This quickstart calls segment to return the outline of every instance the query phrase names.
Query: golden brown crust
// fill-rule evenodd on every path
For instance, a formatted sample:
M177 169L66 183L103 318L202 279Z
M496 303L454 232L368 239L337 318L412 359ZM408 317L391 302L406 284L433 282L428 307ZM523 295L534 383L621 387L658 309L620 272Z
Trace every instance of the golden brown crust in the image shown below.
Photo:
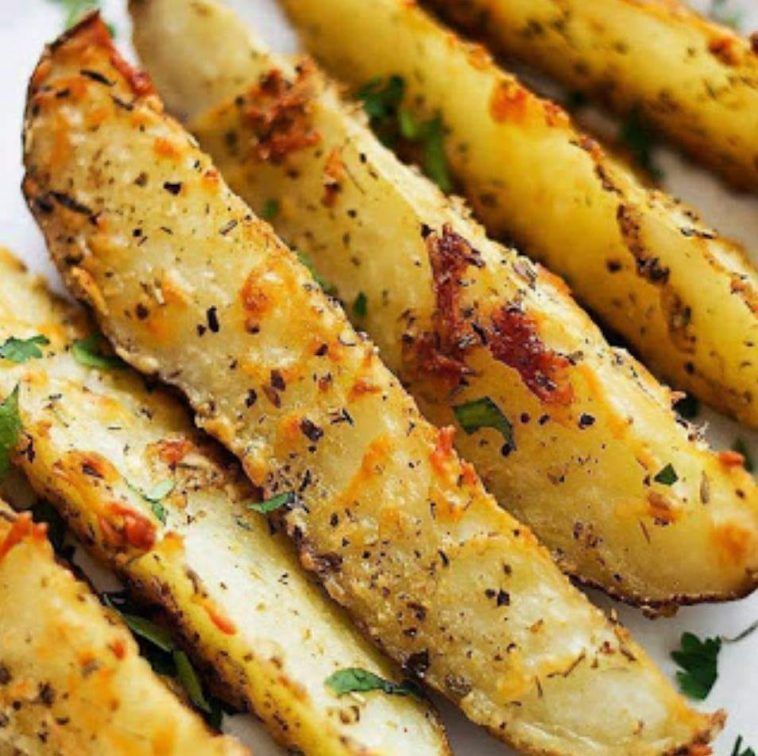
M311 52L334 74L356 90L372 79L398 75L406 81L405 107L419 121L439 114L445 125L445 151L452 171L473 207L492 235L514 240L521 250L567 280L579 299L612 331L621 335L654 371L678 389L685 390L752 427L758 425L758 363L753 346L758 340L758 318L755 311L758 275L740 248L700 222L690 209L663 194L646 188L633 174L576 129L560 109L533 94L514 77L497 66L483 49L465 43L417 7L402 0L379 0L366 6L357 0L283 0ZM619 207L635 225L633 236L628 234L629 224L619 224ZM583 6L596 9L599 25L606 6L587 0ZM503 8L521 4L527 11L534 3L503 2ZM545 0L552 13L559 13L561 5ZM758 128L746 127L753 144ZM739 116L735 121L744 126L748 120ZM450 98L451 87L460 95Z
M0 726L0 750L29 754L63 753L90 754L112 753L135 754L186 754L190 748L210 754L245 754L249 753L236 739L212 734L197 715L181 703L139 654L138 646L122 621L113 612L105 609L87 586L77 580L66 568L57 563L43 526L34 524L29 513L17 515L0 501Z
M597 329L573 302L564 283L510 250L490 241L459 207L390 155L329 87L318 86L312 96L311 123L323 136L319 145L273 165L262 166L239 147L251 139L244 113L251 95L244 81L255 81L273 68L294 77L290 63L245 38L220 48L207 39L203 45L218 52L197 68L190 57L209 21L221 39L232 39L241 22L228 12L204 2L202 15L171 0L155 0L134 18L138 51L167 91L182 92L202 73L205 84L202 94L173 94L174 105L182 112L205 112L190 125L231 186L260 214L275 206L272 224L291 245L307 254L353 314L355 324L374 338L387 365L398 374L427 417L442 427L457 422L452 408L487 397L504 415L499 427L457 433L456 446L475 465L501 503L519 519L531 525L567 571L651 611L671 611L679 603L727 599L750 592L755 586L758 544L758 504L755 483L739 466L727 466L671 410L672 395L626 354L610 348ZM262 314L273 307L254 276L244 287L250 327L258 327ZM332 204L318 203L327 166L337 152L345 175ZM677 472L676 486L663 486L653 479L669 463ZM224 90L231 67L244 97ZM735 550L735 527L757 546ZM177 32L167 34L161 13L171 18ZM166 45L176 52L169 60L161 55Z
M758 145L755 134L758 124L754 115L758 101L758 57L750 42L731 29L703 17L678 0L610 0L601 9L591 0L569 0L559 3L528 0L425 0L425 4L479 39L484 39L497 51L537 67L576 90L587 93L622 114L636 110L696 160L712 167L738 188L753 190L758 189Z
M213 166L183 131L146 97L126 116L101 89L82 80L83 95L75 102L38 101L79 70L54 54L50 73L31 95L26 126L26 193L55 259L72 290L90 304L122 357L145 372L158 374L186 393L200 424L240 456L246 473L268 496L289 493L278 515L297 545L303 562L375 641L412 673L455 700L468 716L524 750L548 753L659 753L691 743L719 722L690 709L624 631L611 623L566 581L530 532L502 511L451 449L451 431L432 428L380 361L371 345L357 335L293 256L220 180L206 181ZM99 223L82 223L78 213L57 204L46 214L37 201L63 185L70 186L76 202L93 208ZM167 329L156 334L153 322L130 316L151 281L161 289L157 309ZM78 135L60 162L51 159L50 148L59 129L54 116L69 112L63 134ZM126 169L149 178L137 188L108 180ZM125 239L132 228L143 228L148 239L136 249ZM176 146L176 158L154 150L158 138ZM86 125L90 113L105 110L96 131ZM97 69L119 81L104 55ZM248 297L250 280L264 297ZM255 303L255 325L249 328L250 301ZM159 224L170 230L168 242L158 234ZM584 704L578 720L575 702L580 697ZM601 721L589 714L605 709Z
M41 496L53 502L82 542L104 563L115 569L142 602L160 607L218 696L236 707L257 713L280 744L307 752L323 749L348 756L378 751L393 752L405 744L419 754L447 754L448 747L435 711L419 702L376 694L358 702L335 697L323 685L328 675L345 666L360 666L392 680L400 673L382 660L312 586L283 537L271 533L266 522L246 506L260 495L246 483L228 455L195 429L177 399L124 370L89 370L71 354L72 345L92 332L78 310L55 299L37 279L24 273L17 260L0 249L0 340L43 334L50 340L43 357L18 365L0 361L0 397L6 396L17 383L24 431L17 460ZM163 498L150 502L147 497L163 487Z

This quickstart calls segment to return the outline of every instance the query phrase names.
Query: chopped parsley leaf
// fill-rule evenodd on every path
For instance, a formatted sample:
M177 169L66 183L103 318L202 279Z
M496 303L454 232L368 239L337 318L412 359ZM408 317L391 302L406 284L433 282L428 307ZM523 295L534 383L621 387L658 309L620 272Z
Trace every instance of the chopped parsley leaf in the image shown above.
M672 652L671 657L681 669L676 674L681 691L691 698L698 700L704 700L714 685L718 675L718 657L722 644L721 638L707 638L701 641L694 633L684 632L681 637L680 649Z
M737 438L734 443L732 449L742 455L744 460L744 468L749 472L753 472L755 468L754 463L746 442L741 438Z
M210 705L204 693L202 684L186 653L178 649L174 649L173 653L173 657L176 667L177 678L181 683L185 690L190 700L195 707L209 715L213 713Z
M383 143L390 145L396 140L396 122L398 118L400 106L405 94L405 82L403 78L395 75L388 78L386 82L379 78L371 80L356 93L357 98L362 101L364 110L369 117L371 127Z
M735 743L732 751L730 756L756 756L755 752L752 748L747 746L743 749L743 736L738 736Z
M205 694L202 683L187 654L176 646L168 629L163 626L129 610L132 608L123 592L103 594L103 599L105 604L119 613L126 624L141 643L139 648L157 673L177 678L184 688L191 703L206 715L207 721L216 728L220 726L222 708L220 702Z
M248 509L263 514L268 514L285 506L289 506L295 503L297 496L293 491L283 493L261 502L252 502L247 505Z
M103 352L102 349L105 339L99 333L94 333L87 337L75 341L72 347L72 353L77 362L87 367L107 370L112 369L122 369L126 364L117 356L108 354Z
M652 132L642 118L638 110L632 110L622 124L619 135L619 139L632 155L636 163L656 181L663 179L663 173L653 160L654 137Z
M392 147L402 140L408 145L420 149L419 161L426 175L436 183L444 193L451 193L454 188L444 148L445 127L439 114L426 121L419 121L408 109L401 107L406 91L404 78L394 75L385 80L375 78L359 90L355 96L362 101L364 109L369 118L371 128L385 145Z
M105 593L103 597L104 603L109 607L117 611L134 635L148 642L160 650L167 652L173 651L174 645L169 631L164 627L142 616L125 611L125 600L120 593L113 594Z
M366 317L367 313L367 298L364 292L360 292L355 299L352 306L352 311L355 316L362 319Z
M418 694L416 687L411 683L398 684L383 678L365 669L352 667L336 671L325 680L325 685L338 696L353 692L368 692L378 690L388 694L404 696Z
M278 200L274 198L270 198L265 202L261 211L261 217L267 221L272 221L280 213L280 205Z
M142 497L151 504L151 508L156 517L161 523L166 524L167 518L167 512L162 502L175 489L175 483L170 480L164 480L156 485L149 492L141 492Z
M333 295L336 291L336 287L321 276L316 269L310 257L304 252L298 249L292 250L295 252L299 260L308 270L314 279L326 294Z
M439 115L423 125L423 167L425 172L439 187L445 193L451 193L454 189L444 149L444 125Z
M0 359L4 359L19 364L42 357L41 346L46 346L51 342L44 336L38 335L27 339L19 339L15 337L8 338L0 347Z
M489 396L452 407L458 422L464 431L470 435L482 428L488 427L499 431L509 446L515 449L515 443L512 425L504 414Z
M658 472L654 477L654 481L663 485L671 486L679 480L679 478L673 466L669 463Z
M12 393L0 404L0 480L4 477L9 470L11 456L18 442L21 433L22 425L20 416L18 399L19 395L19 388L17 384Z

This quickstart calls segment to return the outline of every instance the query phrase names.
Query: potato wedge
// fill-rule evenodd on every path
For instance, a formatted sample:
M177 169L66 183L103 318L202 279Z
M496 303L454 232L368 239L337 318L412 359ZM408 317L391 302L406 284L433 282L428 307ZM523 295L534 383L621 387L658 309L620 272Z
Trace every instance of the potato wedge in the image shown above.
M661 608L682 602L739 596L754 588L758 579L758 491L752 476L709 451L670 411L670 395L627 355L610 347L557 280L486 238L480 227L448 203L433 186L382 148L367 127L357 122L316 72L298 76L288 59L270 54L259 42L245 36L242 20L218 4L177 0L152 0L132 4L135 45L153 80L179 113L201 114L189 126L231 186L260 214L274 206L272 223L284 239L309 255L326 281L340 294L355 322L375 340L385 361L418 401L425 415L440 425L455 424L455 407L483 407L484 396L496 406L488 420L503 412L512 434L504 456L502 430L486 428L457 434L456 446L476 467L495 496L549 546L564 570L629 601ZM318 143L271 162L255 156L259 139L250 112L272 106L272 98L260 83L278 77L284 97L298 90L308 113L308 128L319 135ZM504 355L492 323L516 305L521 313L523 357L530 344L561 363L551 392L517 364L516 354ZM458 322L463 336L473 336L467 349L438 351L436 364L426 349L436 324ZM459 253L477 257L473 265L451 253L444 261L455 275L447 290L455 299L454 312L445 312L439 242L457 240ZM658 482L654 477L670 463L678 478L674 485ZM339 165L343 180L329 183L329 166ZM283 136L290 124L284 120L276 131ZM200 47L210 51L200 59L192 51ZM485 346L475 333L490 333ZM743 547L733 547L737 532ZM249 84L233 91L246 76Z
M738 188L758 190L758 51L745 39L731 29L708 20L678 0L563 0L559 4L550 0L425 0L425 4L476 36L484 38L496 50L546 72L568 86L596 98L623 115L635 111L685 149L695 159L712 167Z
M738 246L723 239L700 222L691 211L660 192L647 190L625 167L605 156L598 143L576 131L561 108L532 94L494 64L482 48L465 44L416 6L403 0L282 0L308 47L334 75L357 87L378 76L401 75L407 84L406 106L420 120L439 113L449 131L445 141L448 159L472 204L492 235L514 239L521 250L567 280L579 299L631 345L651 369L671 382L754 427L758 426L758 275Z
M623 629L611 622L566 580L528 529L499 508L471 468L452 451L452 429L433 429L376 355L376 348L358 335L294 256L227 186L192 138L163 112L159 100L117 54L102 23L93 16L45 52L31 83L25 128L25 194L70 289L90 304L123 358L146 373L155 373L185 392L195 410L197 422L237 454L250 478L264 489L272 517L282 523L298 547L301 560L370 637L409 671L455 701L470 718L525 751L560 754L664 753L707 741L721 720L691 710Z
M76 350L89 331L80 311L56 299L6 253L0 255L0 343L11 337L26 339L43 334L49 341L42 358L15 365L0 359L0 398L17 386L25 437L18 461L40 493L56 503L75 532L144 599L163 607L220 696L239 708L256 711L279 742L307 753L354 754L376 753L443 754L450 752L435 713L415 699L374 693L361 699L336 697L325 685L326 678L343 668L358 667L392 680L399 677L309 580L284 535L272 535L264 518L246 508L256 493L214 444L193 428L185 409L164 391L147 388L139 377L124 369L93 369L77 361Z
M37 754L118 754L184 756L189 753L245 755L248 751L235 739L211 733L199 717L183 704L142 658L130 632L115 612L102 606L90 589L57 561L42 525L34 523L28 513L18 515L0 500L0 753Z

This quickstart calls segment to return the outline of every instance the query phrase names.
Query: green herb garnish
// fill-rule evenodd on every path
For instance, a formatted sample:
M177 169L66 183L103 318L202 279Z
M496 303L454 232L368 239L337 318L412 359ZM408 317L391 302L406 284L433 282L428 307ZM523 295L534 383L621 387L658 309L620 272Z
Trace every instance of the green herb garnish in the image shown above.
M367 298L364 292L360 292L355 299L352 306L352 313L358 318L362 319L366 317L367 313Z
M745 746L743 750L743 736L738 736L730 756L756 756L755 752L751 747Z
M19 388L17 384L12 393L0 404L0 480L4 477L9 470L11 456L18 443L22 427L19 411Z
M369 117L371 127L383 143L390 145L397 139L396 129L400 106L405 94L405 83L403 78L395 75L390 77L385 81L380 78L373 79L369 82L356 93L356 97L362 101L364 110Z
M748 472L754 472L754 463L746 442L741 438L737 438L732 446L732 450L742 455L744 460L743 465Z
M164 480L151 489L150 491L141 493L144 499L150 503L153 512L158 519L164 524L166 524L167 518L167 513L162 501L175 489L175 483L170 480Z
M122 613L122 617L127 625L132 631L136 635L148 641L158 648L164 651L169 652L173 650L174 646L170 633L167 629L150 620L140 616L126 613Z
M681 669L676 675L681 691L691 698L698 700L704 700L712 688L718 676L718 657L722 644L721 638L707 638L702 641L692 633L686 632L681 635L680 649L672 652L671 657Z
M112 369L122 369L126 364L117 356L108 354L101 351L106 339L96 332L85 338L75 341L72 347L72 353L77 362L87 367L107 370Z
M360 668L346 668L331 674L325 681L325 685L338 696L353 692L367 692L379 690L387 694L404 696L411 695L417 695L417 691L414 685L408 683L400 684L387 680L367 670Z
M123 593L106 594L102 597L105 604L119 613L134 635L141 641L140 646L143 654L157 673L177 678L184 688L191 703L205 714L208 722L218 728L221 721L221 703L205 693L202 683L187 654L176 646L169 631L161 625L131 611L127 599Z
M444 149L444 125L440 116L436 117L425 123L422 128L422 135L420 139L423 143L423 168L425 172L440 188L444 193L451 193L454 189Z
M304 252L298 249L292 250L295 252L299 260L308 270L314 279L326 294L333 295L336 293L336 287L321 276L316 269L310 257Z
M470 435L482 428L488 427L499 431L509 446L515 449L515 443L512 425L504 414L490 397L484 397L460 405L454 406L453 411L458 422L464 431Z
M176 648L173 652L173 657L176 667L177 678L181 683L185 690L190 700L194 706L209 715L213 713L210 705L204 694L202 684L186 653Z
M280 209L280 205L278 200L274 198L270 198L265 202L261 211L261 217L265 220L271 222L279 213Z
M371 128L385 145L392 147L402 140L408 145L419 148L421 166L427 176L437 184L444 193L451 193L454 188L444 148L445 125L439 115L425 121L419 121L408 109L401 107L406 91L405 81L402 77L394 75L385 80L375 79L369 82L357 92L357 98L362 101L364 109L369 117Z
M636 163L656 181L662 180L663 176L662 170L654 163L653 150L655 143L653 134L642 118L638 110L632 110L622 124L619 136L620 141L631 153Z
M297 498L295 492L290 491L275 496L270 499L259 502L252 502L247 505L247 509L263 514L267 514L286 506L290 506L296 502Z
M4 359L19 364L42 357L41 346L46 346L51 342L44 336L38 335L27 339L19 339L15 337L8 338L0 347L0 359Z
M654 481L663 485L670 486L677 482L679 478L673 466L669 463L658 472L654 477Z

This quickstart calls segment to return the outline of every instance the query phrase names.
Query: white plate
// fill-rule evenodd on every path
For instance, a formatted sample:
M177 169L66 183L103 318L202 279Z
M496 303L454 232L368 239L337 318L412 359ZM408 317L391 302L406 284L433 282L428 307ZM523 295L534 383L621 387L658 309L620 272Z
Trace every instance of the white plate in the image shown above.
M10 247L34 269L44 273L60 286L44 249L41 236L25 206L19 190L22 174L20 144L21 115L27 80L45 42L54 38L61 30L64 3L47 0L0 0L0 55L3 86L0 97L0 244ZM738 644L725 644L719 659L719 679L704 705L705 709L725 708L729 716L725 731L714 748L718 756L728 756L738 735L758 750L758 632ZM701 636L733 636L758 619L758 595L732 604L688 608L681 611L676 618L648 621L636 610L616 605L625 624L667 673L674 676L674 667L669 657L683 631L692 631ZM657 158L664 171L666 188L696 206L708 222L753 247L750 253L758 264L758 198L730 194L710 175L684 162L671 152L661 150ZM276 50L295 50L296 41L273 0L231 0L232 4ZM440 703L456 754L483 756L510 752L466 720L449 705ZM283 753L252 718L240 716L226 719L224 728L241 736L259 756ZM749 443L758 461L758 436L706 410L699 419L710 421L709 437L716 446L729 447L738 435ZM118 31L118 43L131 54L128 22L120 0L104 0L105 15ZM731 0L730 7L741 10L744 30L758 29L758 0ZM593 592L592 599L607 609L614 603ZM709 5L705 0L695 3L701 9Z

